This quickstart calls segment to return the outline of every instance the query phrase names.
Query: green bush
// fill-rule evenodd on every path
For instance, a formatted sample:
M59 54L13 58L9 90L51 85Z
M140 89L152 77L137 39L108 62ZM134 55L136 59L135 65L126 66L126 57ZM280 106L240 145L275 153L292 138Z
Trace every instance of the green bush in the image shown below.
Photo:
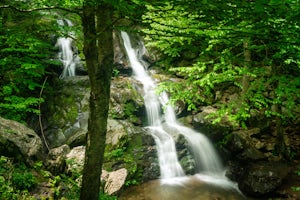
M37 184L37 180L35 176L31 173L30 172L26 172L24 173L14 173L12 177L12 182L15 187L20 190L29 190L36 186Z

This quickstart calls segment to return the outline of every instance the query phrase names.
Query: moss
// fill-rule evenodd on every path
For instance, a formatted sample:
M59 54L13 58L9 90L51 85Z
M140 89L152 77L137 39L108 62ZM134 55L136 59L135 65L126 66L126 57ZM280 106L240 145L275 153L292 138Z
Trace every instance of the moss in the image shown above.
M72 104L73 106L68 108L70 109L67 111L67 114L66 119L72 123L70 124L74 124L75 123L78 116L78 111L77 107L74 106L74 104Z
M128 172L128 175L126 181L126 185L135 184L139 183L140 182L142 178L143 170L140 166L140 162L143 162L141 158L143 157L142 151L138 150L142 148L142 141L141 137L131 137L125 136L121 138L119 143L115 146L109 145L111 144L106 145L105 155L104 153L105 159L104 168L112 171L118 169L122 167L126 168Z

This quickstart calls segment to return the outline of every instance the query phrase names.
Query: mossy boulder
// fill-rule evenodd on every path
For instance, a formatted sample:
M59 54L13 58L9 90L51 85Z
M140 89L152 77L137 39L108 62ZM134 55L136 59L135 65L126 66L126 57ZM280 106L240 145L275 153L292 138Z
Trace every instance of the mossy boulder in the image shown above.
M15 121L5 119L0 117L0 155L8 156L9 157L13 157L19 160L24 161L30 164L33 164L34 160L42 158L43 148L42 142L39 136L31 129L22 124Z
M50 148L58 147L66 143L72 147L79 145L83 145L88 126L89 108L90 85L88 76L78 76L74 77L69 77L57 81L55 93L48 97L45 105L43 109L43 122L44 132L48 141ZM111 94L109 115L110 119L121 120L126 120L132 124L141 125L145 119L143 119L144 113L143 100L140 94L135 89L137 83L128 77L120 77L122 76L113 78L111 85Z

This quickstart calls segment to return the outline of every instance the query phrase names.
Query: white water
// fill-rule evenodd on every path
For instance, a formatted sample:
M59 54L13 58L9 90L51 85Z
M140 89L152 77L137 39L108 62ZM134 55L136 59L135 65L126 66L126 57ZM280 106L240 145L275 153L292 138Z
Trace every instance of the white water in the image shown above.
M135 79L141 82L144 88L144 98L149 124L149 129L156 142L159 160L161 177L164 183L173 183L171 184L182 182L178 180L186 181L184 172L178 160L173 135L181 134L185 137L189 144L189 147L193 154L196 164L196 169L198 174L196 177L210 183L220 184L223 186L234 187L234 184L224 177L224 169L218 155L214 149L214 148L206 136L191 129L181 125L177 121L174 110L171 106L167 104L168 100L167 94L163 93L159 96L156 95L154 91L156 84L149 75L142 64L139 60L137 51L132 47L130 39L126 32L121 32L121 33L131 66L132 67ZM165 112L163 117L161 114L161 107L165 107ZM164 126L161 125L164 120L165 122Z
M57 40L56 44L55 46L59 48L58 58L62 63L64 68L62 73L60 76L60 78L64 78L68 76L75 76L75 73L76 63L80 61L78 56L74 55L74 53L72 49L72 45L73 39L70 37L59 37ZM73 25L70 20L65 19L63 20L59 20L57 21L60 26L65 26L65 25L69 26L73 26ZM72 36L73 34L72 32L68 33Z

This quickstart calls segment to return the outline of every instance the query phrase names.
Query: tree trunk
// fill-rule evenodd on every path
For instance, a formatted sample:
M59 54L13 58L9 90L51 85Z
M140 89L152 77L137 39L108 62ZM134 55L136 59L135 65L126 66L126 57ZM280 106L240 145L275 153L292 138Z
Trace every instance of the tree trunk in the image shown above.
M251 66L251 52L249 48L250 39L248 38L246 38L243 44L244 52L244 67L246 70L247 71ZM242 80L242 98L242 102L244 102L247 91L249 87L249 76L246 74L244 74Z
M88 129L86 146L85 161L83 173L82 184L80 196L80 200L99 200L100 183L100 179L104 153L107 127L107 122L110 94L110 85L113 62L112 26L111 22L112 18L112 8L104 3L100 5L95 5L95 3L89 3L86 1L83 7L83 15L82 19L84 35L84 52L89 75L91 88L90 99L90 114L88 124Z

